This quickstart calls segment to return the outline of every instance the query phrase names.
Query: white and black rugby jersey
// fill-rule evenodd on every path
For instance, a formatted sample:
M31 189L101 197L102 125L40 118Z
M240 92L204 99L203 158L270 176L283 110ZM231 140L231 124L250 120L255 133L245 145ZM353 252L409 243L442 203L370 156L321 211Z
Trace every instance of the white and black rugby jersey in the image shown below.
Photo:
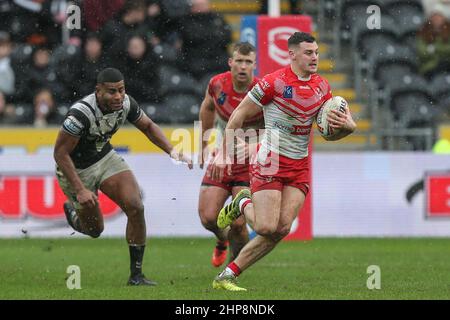
M70 156L76 168L81 169L87 168L101 159L113 149L110 140L113 134L124 124L125 120L135 123L141 118L144 113L135 100L130 95L125 95L122 109L114 112L103 114L97 104L95 92L83 98L72 105L69 110L62 126L63 130L73 136L80 137L80 139Z

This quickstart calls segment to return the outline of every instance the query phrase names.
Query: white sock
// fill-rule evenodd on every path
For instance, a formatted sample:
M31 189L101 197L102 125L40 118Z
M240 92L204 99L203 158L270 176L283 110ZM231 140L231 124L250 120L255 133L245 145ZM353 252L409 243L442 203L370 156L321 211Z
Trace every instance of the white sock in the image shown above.
M252 200L249 198L244 198L240 200L239 205L239 210L241 214L244 214L243 209L243 204L249 200Z
M228 267L226 267L224 271L221 271L223 272L219 275L222 276L231 276L235 277L235 273Z

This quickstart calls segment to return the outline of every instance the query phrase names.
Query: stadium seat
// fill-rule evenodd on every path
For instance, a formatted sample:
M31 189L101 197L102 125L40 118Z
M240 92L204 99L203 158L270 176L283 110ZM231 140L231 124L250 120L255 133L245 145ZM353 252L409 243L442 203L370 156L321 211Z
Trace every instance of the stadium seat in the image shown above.
M436 100L442 100L449 96L450 96L450 73L441 73L436 75L432 78L430 85L429 83L429 86L430 90Z
M384 87L385 84L403 78L404 75L411 73L415 73L417 69L417 60L415 52L408 47L397 45L388 45L382 49L385 49L382 55L375 55L370 57L371 74L373 79L379 83L379 87Z
M185 94L172 94L165 97L163 101L164 107L161 111L161 116L162 122L166 123L175 124L182 123L193 124L194 121L198 120L200 105L200 100L197 95Z
M159 71L161 84L160 89L160 95L163 96L174 93L183 93L198 94L198 84L196 79L172 66L165 64L161 66Z
M428 88L428 83L422 76L415 74L410 74L405 76L399 81L390 83L389 89L389 106L393 116L394 120L396 120L398 126L406 128L411 127L411 125L420 126L432 125L433 122L436 116L436 102Z
M366 27L359 28L353 32L352 38L353 40L353 45L360 54L361 58L366 59L370 56L383 56L389 52L385 49L390 45L395 46L398 44L397 27L393 18L386 16L382 16L381 21L381 29L369 29Z
M372 5L379 5L379 1L359 0L345 0L341 2L341 7L340 11L341 13L341 17L338 17L339 19L341 39L344 40L349 40L351 37L352 28L363 26L366 23L368 15L367 12L367 8Z
M398 1L393 1L386 5L386 9L387 13L394 18L397 23L398 27L402 29L405 28L410 29L415 27L417 29L423 24L424 20L424 15L422 6L420 2L411 1L407 0L402 0Z

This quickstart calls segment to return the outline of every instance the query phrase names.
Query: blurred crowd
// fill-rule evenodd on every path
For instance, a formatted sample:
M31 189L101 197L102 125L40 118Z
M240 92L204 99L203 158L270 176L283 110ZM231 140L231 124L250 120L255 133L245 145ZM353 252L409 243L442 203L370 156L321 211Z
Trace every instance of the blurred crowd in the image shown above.
M432 78L436 74L445 71L450 72L450 0L422 0L426 20L419 30L417 40L417 49L419 60L419 72L428 78Z
M0 2L0 124L30 124L39 127L59 123L70 105L78 99L94 91L96 74L106 66L112 66L124 72L127 92L140 103L159 103L169 91L166 84L161 83L163 76L161 69L170 68L196 82L215 73L227 70L227 48L231 41L231 28L220 14L212 11L208 0L110 0L12 0ZM69 30L65 27L68 5L76 4L81 10L81 29Z

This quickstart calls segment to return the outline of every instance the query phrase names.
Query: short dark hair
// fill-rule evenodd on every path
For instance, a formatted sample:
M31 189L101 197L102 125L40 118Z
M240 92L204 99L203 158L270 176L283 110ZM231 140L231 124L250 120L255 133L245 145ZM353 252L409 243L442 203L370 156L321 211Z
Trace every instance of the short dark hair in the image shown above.
M251 44L247 42L239 42L234 45L232 53L233 52L237 52L243 55L248 55L252 52L256 52L256 48Z
M124 80L123 74L117 69L113 68L106 68L99 72L97 76L97 84L100 84L108 82L114 83L117 82Z
M288 40L288 47L292 47L291 46L300 44L301 42L305 42L312 43L316 41L316 40L311 34L304 32L294 32L296 33L292 34Z

